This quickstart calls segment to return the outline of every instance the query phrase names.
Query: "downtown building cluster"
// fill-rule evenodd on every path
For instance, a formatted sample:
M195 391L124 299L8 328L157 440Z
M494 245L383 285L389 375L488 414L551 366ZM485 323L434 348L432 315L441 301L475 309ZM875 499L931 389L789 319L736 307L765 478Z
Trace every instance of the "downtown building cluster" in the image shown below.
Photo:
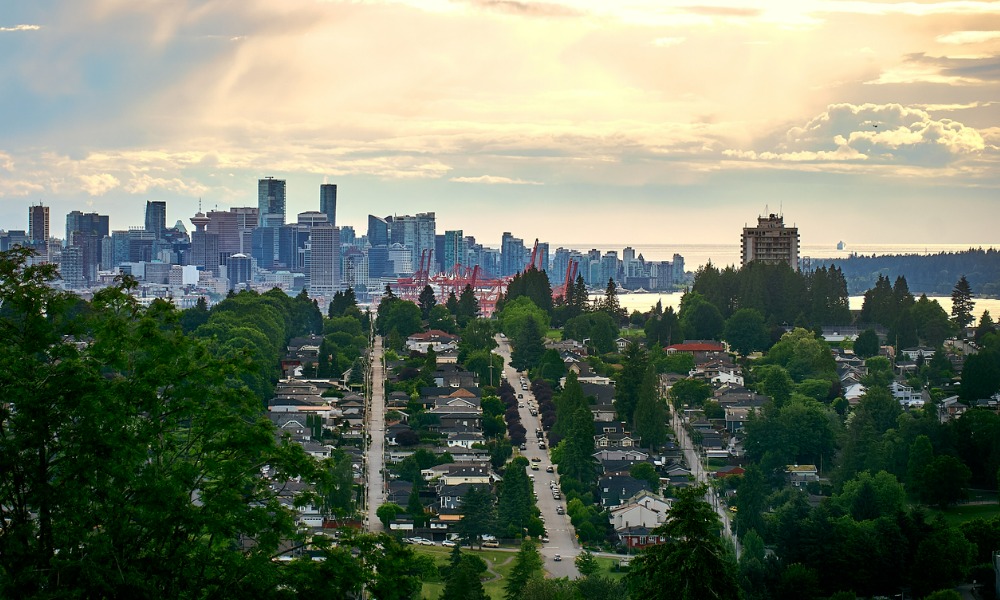
M532 265L547 272L553 289L563 286L567 275L579 274L589 287L603 289L610 278L624 289L669 291L684 280L684 258L676 253L671 261L648 261L627 246L622 252L557 248L553 252L546 241L529 244L505 231L497 248L486 246L457 229L438 234L434 212L381 217L370 214L365 232L337 223L337 185L321 184L318 210L297 213L293 221L287 217L287 181L268 177L258 181L257 205L199 212L189 218L190 229L180 219L169 225L166 201L146 201L144 225L112 230L109 216L75 210L66 215L65 237L50 230L50 207L41 204L29 206L28 230L0 230L0 251L19 246L34 248L39 262L58 263L63 287L85 294L90 289L104 287L124 272L140 282L140 294L145 298L169 297L184 308L203 296L214 300L231 291L245 288L265 290L278 287L292 294L304 289L314 298L327 298L350 286L361 301L370 300L402 281L427 281L429 276L468 279L474 271L478 281L502 281Z

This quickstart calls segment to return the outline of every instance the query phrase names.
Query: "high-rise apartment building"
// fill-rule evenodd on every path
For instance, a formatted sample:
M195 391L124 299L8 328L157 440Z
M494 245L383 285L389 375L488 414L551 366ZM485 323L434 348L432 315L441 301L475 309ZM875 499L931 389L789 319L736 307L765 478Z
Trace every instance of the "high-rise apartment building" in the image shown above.
M746 265L753 261L759 261L771 264L788 264L792 269L797 271L799 267L799 234L796 227L784 227L783 216L772 213L766 216L759 216L757 227L743 227L741 250L742 265Z
M238 216L235 212L214 210L204 214L209 219L204 231L218 235L218 251L223 257L242 252L241 234L238 222Z
M152 233L156 239L161 239L166 231L166 201L147 201L145 215L145 231Z
M240 240L240 247L239 252L247 255L251 254L253 230L258 226L259 218L259 209L256 207L234 207L229 210L236 215L236 225L239 232Z
M527 252L522 239L513 237L510 232L503 232L501 240L501 246L500 251L501 255L500 276L506 276L513 275L524 270L527 262Z
M388 247L390 243L389 230L389 224L388 220L372 215L368 215L368 224L367 235L369 243L372 247L376 247L383 246Z
M340 266L341 256L339 236L339 230L327 222L316 226L311 229L310 241L309 276L309 296L331 296L339 289L341 282Z
M49 207L40 204L29 206L29 224L28 235L30 243L36 245L48 242L50 235Z
M337 190L337 184L322 184L320 187L320 212L325 213L328 217L328 222L336 227Z
M279 227L285 224L286 204L286 181L267 177L258 181L258 226L263 227Z
M435 213L429 212L427 213L419 213L413 216L407 215L393 217L390 232L390 240L392 244L400 244L407 248L411 251L413 260L418 263L424 256L429 256L432 263L439 262L439 257L434 256L435 244Z
M451 273L457 269L459 273L468 264L466 241L462 230L449 230L444 233L442 260L442 270L447 273Z

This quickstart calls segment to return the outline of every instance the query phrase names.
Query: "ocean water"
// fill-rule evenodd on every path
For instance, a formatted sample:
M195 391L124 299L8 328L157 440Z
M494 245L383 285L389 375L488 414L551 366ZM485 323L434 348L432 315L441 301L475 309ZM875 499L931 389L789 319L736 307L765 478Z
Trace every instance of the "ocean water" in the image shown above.
M682 292L663 293L645 292L643 293L625 293L619 295L619 303L629 314L633 311L645 312L651 309L659 300L664 308L673 307L675 311L679 311ZM991 316L995 321L1000 312L1000 299L985 298L981 299L974 298L975 307L973 313L977 321L985 310L989 311ZM932 300L937 300L945 311L950 314L952 302L950 297L928 296ZM861 310L863 303L863 296L851 296L849 300L851 310ZM590 299L603 298L603 294L592 294Z
M675 253L684 257L686 271L696 271L700 266L710 262L720 268L730 265L738 266L741 261L740 244L622 244L618 245L578 243L550 243L550 250L561 246L585 252L590 249L598 249L603 253L610 250L616 251L621 259L623 247L630 246L634 248L637 256L641 254L646 260L659 261L670 261ZM943 252L957 252L975 248L1000 248L1000 243L926 244L909 243L905 244L853 244L845 242L845 248L838 251L835 244L824 245L804 244L800 246L800 257L810 257L815 264L823 259L846 258L852 254L868 255L907 254L935 254Z

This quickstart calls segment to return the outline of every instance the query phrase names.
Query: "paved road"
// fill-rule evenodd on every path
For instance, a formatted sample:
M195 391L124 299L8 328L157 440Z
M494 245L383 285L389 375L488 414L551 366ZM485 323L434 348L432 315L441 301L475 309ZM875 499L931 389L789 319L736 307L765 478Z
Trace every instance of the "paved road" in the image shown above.
M677 410L672 410L671 424L677 437L677 441L683 452L688 465L698 482L709 484L706 500L711 504L721 519L725 534L733 543L736 549L736 556L739 557L740 549L738 541L733 532L730 519L731 515L729 511L711 486L700 455L683 426L682 418Z
M385 460L385 431L384 418L385 414L383 349L381 337L375 335L370 363L370 380L371 397L366 408L366 426L365 431L369 441L366 456L366 512L367 530L374 532L382 531L383 527L376 515L376 510L384 503L387 493L383 476Z
M504 371L508 381L523 398L518 400L525 405L519 409L522 423L526 430L528 439L525 451L520 452L530 460L538 457L541 462L533 462L539 466L539 471L528 471L534 478L534 491L538 498L537 504L545 523L549 542L540 546L540 553L544 560L544 568L551 577L579 578L579 572L575 565L574 559L581 552L576 540L575 531L567 515L558 515L556 509L560 506L565 509L565 497L555 500L550 489L550 481L558 482L558 475L554 473L547 473L546 468L553 465L547 451L538 448L535 430L541 428L539 417L530 415L530 408L536 403L530 389L521 389L520 374L510 366L510 347L506 339L498 336L497 341L499 345L497 351L504 359L505 364ZM554 560L555 555L560 555L562 560L558 562Z

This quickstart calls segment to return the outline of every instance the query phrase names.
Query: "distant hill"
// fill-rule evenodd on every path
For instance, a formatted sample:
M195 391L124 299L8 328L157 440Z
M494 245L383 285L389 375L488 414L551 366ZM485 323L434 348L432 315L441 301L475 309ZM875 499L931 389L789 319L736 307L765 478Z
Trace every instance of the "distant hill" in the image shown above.
M814 259L814 267L834 265L841 269L847 282L849 295L860 295L872 287L879 275L888 276L892 282L900 275L905 277L911 293L944 296L950 295L955 284L962 275L966 276L975 295L981 297L1000 297L1000 251L993 249L984 250L980 248L959 252L951 252L928 255L907 254L903 255L852 255L844 259Z

